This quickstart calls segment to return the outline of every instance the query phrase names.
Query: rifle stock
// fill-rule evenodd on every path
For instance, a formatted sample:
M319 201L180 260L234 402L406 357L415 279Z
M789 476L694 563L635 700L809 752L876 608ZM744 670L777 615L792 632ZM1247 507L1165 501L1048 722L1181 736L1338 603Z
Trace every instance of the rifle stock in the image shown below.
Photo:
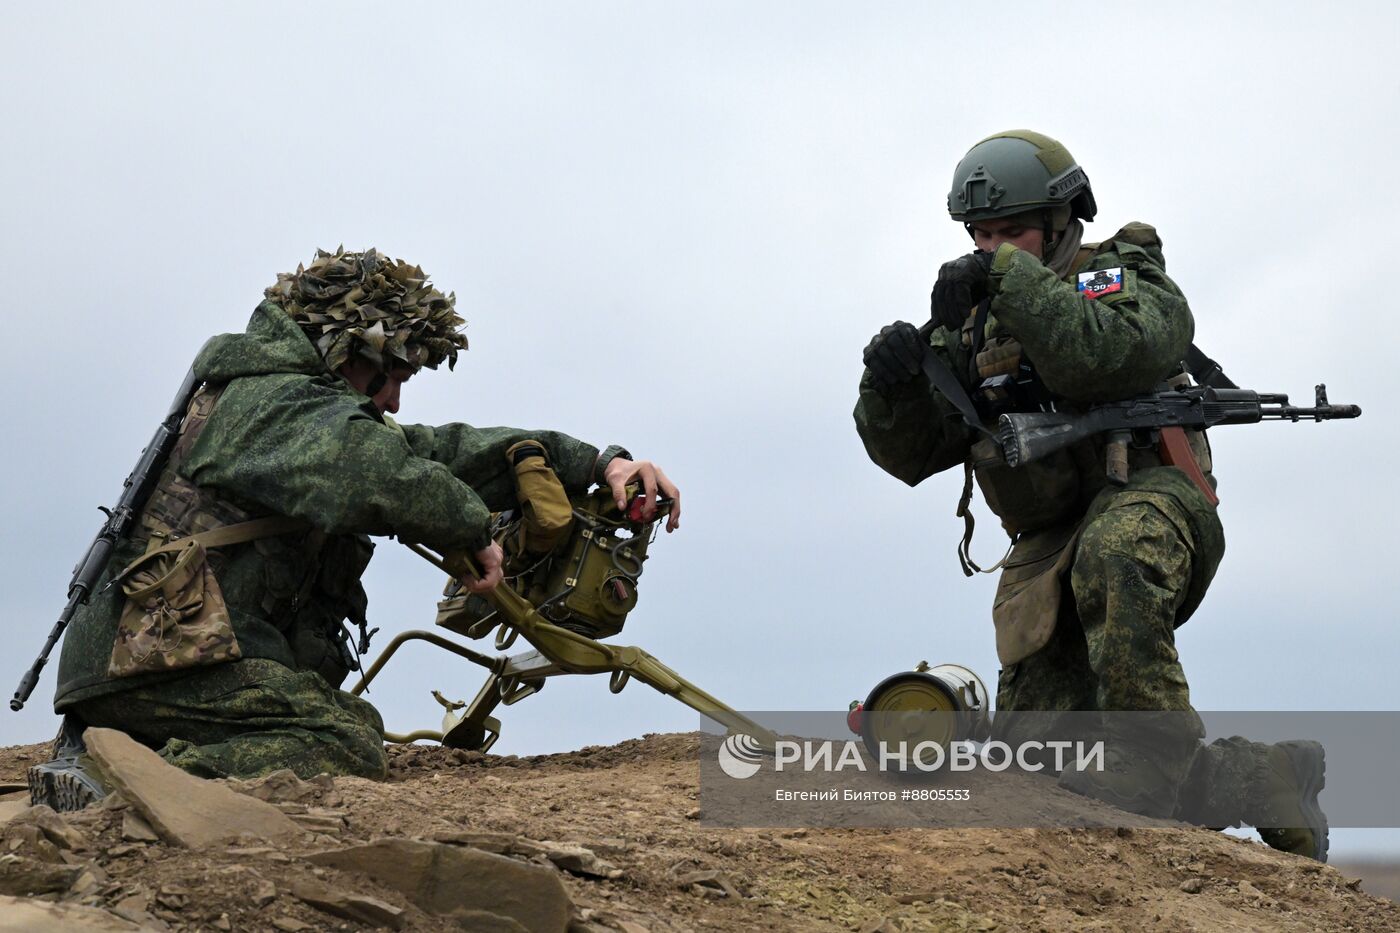
M1038 460L1087 438L1113 428L1103 422L1108 420L1092 411L1086 414L1077 416L1059 412L1023 412L1002 414L999 418L997 437L1008 465L1015 467Z

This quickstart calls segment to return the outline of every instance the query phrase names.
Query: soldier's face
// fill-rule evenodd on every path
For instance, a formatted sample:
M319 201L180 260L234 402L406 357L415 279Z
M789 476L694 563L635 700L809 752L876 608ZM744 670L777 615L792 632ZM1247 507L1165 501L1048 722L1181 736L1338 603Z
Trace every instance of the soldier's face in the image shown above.
M975 221L971 226L973 239L977 249L987 252L993 252L1003 243L1009 243L1039 258L1043 258L1044 234L1040 227L1027 226L1015 218Z
M399 411L401 386L413 376L413 370L405 366L395 366L385 377L381 386L372 397L372 402L381 413L394 414ZM380 374L380 369L367 361L357 357L342 365L337 371L357 392L368 395L368 390Z

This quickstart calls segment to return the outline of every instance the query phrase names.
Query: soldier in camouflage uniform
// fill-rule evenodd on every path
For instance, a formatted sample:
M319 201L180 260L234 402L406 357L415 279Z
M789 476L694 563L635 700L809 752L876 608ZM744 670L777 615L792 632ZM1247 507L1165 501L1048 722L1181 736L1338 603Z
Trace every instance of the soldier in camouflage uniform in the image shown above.
M977 251L942 265L932 296L933 322L922 331L903 321L884 327L868 345L854 420L871 459L910 486L938 472L962 465L967 483L959 510L969 528L960 551L966 573L978 569L966 552L972 525L967 509L974 479L1012 539L992 608L1001 669L996 707L1001 711L1137 711L1130 717L1104 717L1109 761L1105 773L1065 771L1064 786L1132 810L1219 826L1248 822L1274 847L1326 859L1326 823L1315 798L1322 785L1322 751L1316 743L1294 742L1268 746L1237 738L1205 745L1174 643L1174 632L1198 607L1224 553L1224 535L1213 504L1182 470L1162 464L1154 447L1132 447L1125 486L1106 480L1104 439L1089 440L1036 462L1010 468L994 440L969 426L973 417L991 429L1000 410L1033 410L1047 401L1067 410L1151 391L1169 380L1180 380L1195 326L1185 297L1166 273L1161 241L1150 225L1131 223L1100 244L1082 244L1083 225L1097 210L1087 177L1060 142L1020 129L984 139L957 165L948 210L969 231ZM928 353L968 392L977 410L966 420L956 401L932 385L923 368ZM1211 463L1203 434L1190 438L1193 453L1209 478ZM1006 718L1024 728L1054 721L1048 716Z
M367 648L366 597L359 580L374 550L369 536L388 535L474 556L484 575L466 585L479 593L501 580L501 551L488 535L490 514L517 505L507 449L526 439L538 442L567 491L578 494L596 482L609 484L619 500L628 481L643 484L651 518L657 493L675 498L679 492L660 469L613 446L604 451L559 432L450 424L435 426L395 424L401 385L422 367L434 368L467 347L453 298L432 287L420 269L371 251L320 253L309 267L278 276L243 333L213 338L196 358L194 369L203 386L192 401L178 442L133 534L118 548L92 598L74 617L63 646L54 708L66 718L57 761L30 774L34 797L68 809L102 794L101 777L79 752L81 728L101 725L126 731L190 773L208 777L251 777L284 767L306 778L321 772L383 778L387 768L381 717L368 702L338 689L355 664L346 620L358 627L361 652ZM129 607L122 587L106 585L146 551L213 534L247 538L222 545L210 538L206 563L214 579L201 594ZM204 614L183 629L167 621L192 603ZM195 633L207 621L217 631L205 639ZM667 530L678 524L679 508L673 505Z

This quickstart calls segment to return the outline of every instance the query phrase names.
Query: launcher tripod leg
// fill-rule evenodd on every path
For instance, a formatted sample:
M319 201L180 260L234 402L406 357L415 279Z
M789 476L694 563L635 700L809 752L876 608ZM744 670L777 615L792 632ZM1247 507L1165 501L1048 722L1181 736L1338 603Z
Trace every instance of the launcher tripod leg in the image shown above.
M499 682L499 671L510 659L486 655L432 632L421 630L408 630L393 638L349 692L356 696L361 695L399 649L410 641L424 641L465 658L491 671L486 682L489 688ZM447 710L441 732L433 730L418 730L408 733L385 732L384 737L391 742L407 744L419 740L429 740L449 744L444 740L460 723L460 718L453 715L456 708L460 706L444 699L435 690L434 694ZM468 744L468 731L458 733L461 744L451 746L486 750L499 737L500 723L488 714L495 703L480 711L478 720L472 724L480 730L481 735L475 744Z
M512 622L503 624L516 628L561 672L579 674L610 673L610 691L619 693L633 677L674 698L725 727L728 732L748 734L768 748L772 748L777 736L702 689L641 648L633 646L616 646L603 643L545 621L521 599L522 606L501 607ZM499 602L506 603L519 595L512 593Z
M507 586L498 586L482 595L496 607L502 619L497 646L503 648L513 640L514 632L521 634L561 673L589 674L606 672L610 674L610 689L616 694L633 677L676 699L722 725L730 732L747 734L771 749L777 740L776 735L692 683L648 653L635 646L619 647L600 642L546 620L527 599ZM469 559L462 559L461 566L452 566L441 556L418 544L405 542L409 548L453 577L480 576Z

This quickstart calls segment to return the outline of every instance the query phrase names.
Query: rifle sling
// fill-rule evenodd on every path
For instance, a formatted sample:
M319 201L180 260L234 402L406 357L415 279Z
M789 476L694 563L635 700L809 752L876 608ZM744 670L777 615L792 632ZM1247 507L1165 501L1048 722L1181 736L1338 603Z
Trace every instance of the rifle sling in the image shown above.
M1233 389L1239 387L1225 375L1220 364L1208 357L1193 343L1189 347L1184 361L1187 369L1197 384L1214 388L1222 388Z
M978 565L971 557L970 546L975 528L975 519L970 509L974 485L974 472L972 463L969 459L964 464L965 477L964 486L957 510L957 516L963 518L965 528L964 535L957 548L957 555L963 572L966 577L971 577L976 573L992 573L1001 569L1009 557L1017 539L1014 535L1006 552L997 563L985 569Z
M982 424L974 402L956 375L939 354L930 351L925 353L922 362L922 369L929 382L957 409L966 425L972 429L995 439L996 435ZM971 462L965 462L965 480L956 515L964 520L965 532L957 550L959 561L965 575L971 577L975 572L993 572L1001 567L1006 558L984 571L971 558L969 549L975 526L975 520L970 508L973 491L973 474ZM926 339L937 323L932 320L919 331ZM988 302L984 301L978 311L984 324Z
M972 399L954 372L938 354L931 351L925 351L922 362L922 371L932 386L936 389L957 409L963 420L973 430L994 438L996 434L982 425L980 416ZM932 321L919 331L926 338L936 324Z

